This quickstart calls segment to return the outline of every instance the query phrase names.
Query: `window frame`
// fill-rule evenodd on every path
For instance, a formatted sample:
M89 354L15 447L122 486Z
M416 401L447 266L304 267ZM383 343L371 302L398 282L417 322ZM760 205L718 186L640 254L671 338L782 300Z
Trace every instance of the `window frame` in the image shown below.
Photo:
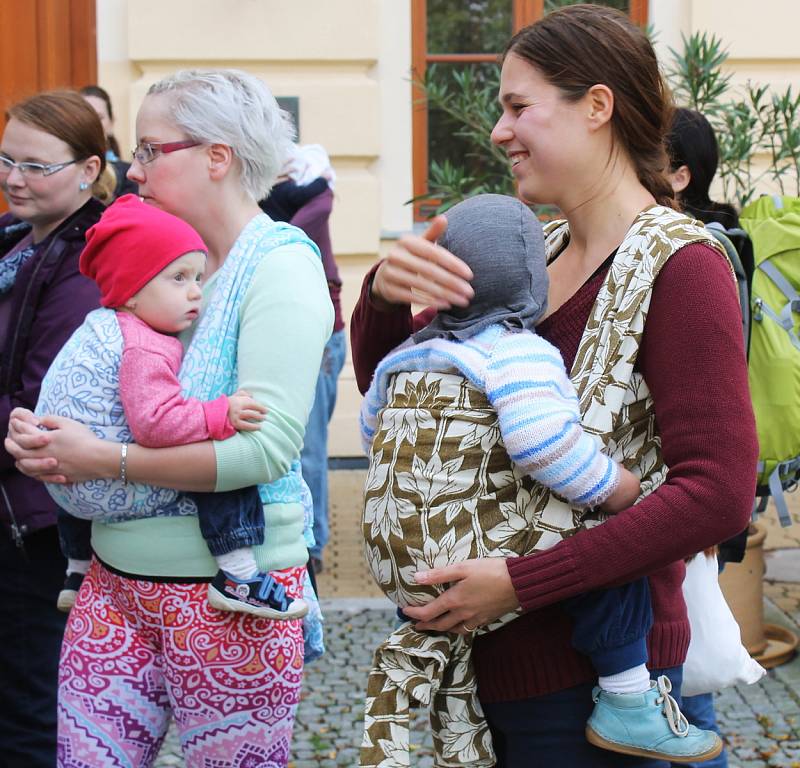
M427 50L427 0L411 0L412 64L412 187L415 199L428 191L429 158L428 153L428 109L424 93L418 84L424 77L428 63L481 63L497 61L498 54L429 54ZM509 0L512 4L512 34L544 16L544 0ZM641 26L646 25L648 16L648 0L630 0L629 16L633 22ZM427 218L421 209L437 205L435 200L414 203L414 221L423 221Z

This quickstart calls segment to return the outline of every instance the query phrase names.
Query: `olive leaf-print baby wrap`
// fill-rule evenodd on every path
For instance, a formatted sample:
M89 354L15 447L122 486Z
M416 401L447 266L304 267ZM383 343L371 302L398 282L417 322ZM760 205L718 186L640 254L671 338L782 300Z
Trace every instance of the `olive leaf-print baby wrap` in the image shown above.
M497 416L484 394L462 377L451 373L407 372L392 377L387 407L380 412L370 454L363 519L365 553L374 579L389 597L400 606L426 604L441 590L413 583L413 572L478 557L521 555L548 548L582 528L603 522L598 512L574 509L518 470L505 452ZM677 249L691 242L706 242L721 251L700 225L669 209L657 205L639 214L619 250L598 295L579 346L571 376L578 392L584 428L601 439L605 452L641 476L643 495L658 487L666 475L649 389L634 367L654 282L660 269ZM420 633L408 622L396 630L377 648L368 683L361 763L363 767L397 768L410 765L408 715L410 703L429 706L437 766L494 766L491 738L479 704L471 660L471 638L445 633ZM556 222L548 227L548 256L558 254L569 238L565 222ZM511 613L479 631L491 631L517 616Z

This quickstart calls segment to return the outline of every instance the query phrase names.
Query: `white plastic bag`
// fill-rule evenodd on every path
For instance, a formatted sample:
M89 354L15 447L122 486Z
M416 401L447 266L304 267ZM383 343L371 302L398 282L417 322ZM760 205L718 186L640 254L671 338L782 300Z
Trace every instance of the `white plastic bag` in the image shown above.
M719 586L717 557L700 553L687 564L683 590L691 628L691 640L683 670L682 697L714 692L731 685L755 683L766 673L765 669L752 658L742 644L740 630Z

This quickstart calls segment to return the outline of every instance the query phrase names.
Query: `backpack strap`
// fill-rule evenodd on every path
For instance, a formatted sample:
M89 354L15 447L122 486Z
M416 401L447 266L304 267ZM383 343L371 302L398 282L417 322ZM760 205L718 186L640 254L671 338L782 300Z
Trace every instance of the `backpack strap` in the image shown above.
M793 524L793 520L789 512L785 497L785 492L793 489L797 483L796 478L788 488L784 488L782 478L787 476L795 478L800 474L800 456L785 461L778 463L768 479L769 495L762 497L762 502L754 510L754 518L765 510L769 496L773 499L781 526L788 527ZM757 473L763 473L765 469L765 462L759 461L757 465Z
M786 331L794 347L800 351L800 341L794 329L793 313L800 312L800 295L789 282L771 262L766 260L757 267L764 272L783 294L786 298L787 302L780 311L780 313L776 313L773 309L760 298L755 301L755 312L766 314Z
M735 273L739 297L740 309L742 313L744 342L745 341L745 353L749 355L749 345L751 322L750 293L750 286L752 278L752 272L748 275L747 270L734 243L731 239L731 235L738 236L739 232L746 237L748 235L742 230L726 230L723 225L717 222L710 222L705 225L724 248Z

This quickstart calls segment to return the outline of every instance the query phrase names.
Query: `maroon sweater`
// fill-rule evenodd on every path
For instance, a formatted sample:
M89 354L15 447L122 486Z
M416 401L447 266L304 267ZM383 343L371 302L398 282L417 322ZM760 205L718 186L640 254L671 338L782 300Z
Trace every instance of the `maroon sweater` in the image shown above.
M685 569L682 559L738 533L747 526L753 499L758 448L748 385L738 300L728 266L716 251L705 245L687 245L674 254L657 277L636 366L650 387L668 475L664 485L633 507L540 553L506 560L517 597L526 613L500 630L477 637L473 657L482 702L507 701L550 693L593 680L597 676L588 659L571 648L571 621L557 603L578 594L648 576L655 620L649 639L649 666L658 669L683 664L689 640L689 627L681 589ZM373 272L366 278L351 323L351 342L358 386L365 392L377 362L393 347L432 318L430 310L412 319L410 311L380 312L368 297ZM586 323L607 269L595 273L566 303L538 326L537 331L559 349L570 370Z

